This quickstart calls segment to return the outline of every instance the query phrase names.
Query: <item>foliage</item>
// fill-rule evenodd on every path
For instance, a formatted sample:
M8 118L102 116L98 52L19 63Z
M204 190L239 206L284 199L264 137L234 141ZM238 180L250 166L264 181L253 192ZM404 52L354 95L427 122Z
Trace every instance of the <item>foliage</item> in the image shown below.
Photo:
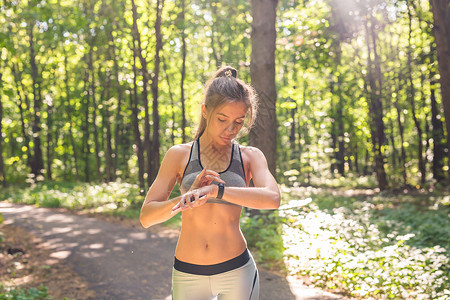
M276 64L278 143L277 163L280 182L288 184L299 182L315 185L342 185L344 181L371 187L376 184L373 175L374 155L368 86L372 67L369 63L369 27L373 30L380 67L382 87L376 91L382 99L385 142L381 148L390 185L426 185L419 177L418 156L419 145L425 145L422 154L427 170L431 170L438 148L443 145L448 134L438 125L443 123L442 97L439 92L436 53L433 32L433 18L428 1L413 0L371 1L300 1L284 0L278 2ZM131 98L136 95L139 122L137 126L142 138L144 119L143 96L143 77L141 61L134 59L131 1L28 1L3 1L0 7L0 21L5 25L0 30L2 87L0 95L3 111L1 132L6 179L11 183L22 183L27 180L36 145L34 138L40 137L45 166L43 176L63 181L94 180L101 182L111 179L106 175L113 157L118 159L113 179L135 180L139 174L131 113ZM181 5L176 1L168 0L164 2L161 27L163 43L158 93L160 132L160 154L173 145L182 143L182 133L185 129L189 140L198 121L203 85L216 66L227 62L238 69L240 78L250 83L251 35L251 6L249 1L194 1L187 4L185 14L181 18ZM137 24L148 75L154 74L154 54L156 47L154 29L156 0L146 1L136 0ZM181 30L185 33L187 57L184 90L180 88L182 57ZM178 102L183 96L185 100L186 129L182 127L182 110ZM437 158L439 173L445 174L447 158ZM54 200L40 200L48 206L64 205ZM423 136L418 136L413 114L417 119ZM425 181L433 183L433 174L427 171ZM296 170L299 174L284 176L287 170ZM337 165L345 166L343 174L338 175ZM356 183L355 178L368 178L367 182ZM35 69L31 62L31 53L35 54ZM108 141L113 146L113 153L108 153ZM37 115L41 123L34 125ZM240 140L246 145L247 137Z
M132 184L117 182L99 184L56 182L46 182L48 181L26 186L11 186L8 188L0 191L0 199L18 203L32 204L43 207L63 207L71 209L86 209L91 208L98 212L103 211L120 211L129 208L137 208L142 204L143 198L139 193L139 187Z
M0 285L0 299L3 300L51 300L53 297L49 296L47 287L42 285L38 289L34 288L25 289L15 288L11 289Z
M282 263L283 259L283 251L284 249L282 235L282 230L278 215L276 212L272 212L253 215L248 211L243 214L241 221L241 228L246 238L248 246L251 249L256 261L267 268L285 269Z
M441 205L438 211L432 207L424 207L410 203L394 205L390 196L385 194L360 197L337 197L323 193L313 198L314 203L303 209L286 209L280 211L280 216L284 217L283 233L286 261L289 271L295 274L308 274L316 285L332 289L337 288L343 289L352 295L365 298L442 299L448 299L450 284L449 278L450 250L449 246L450 234L449 207Z

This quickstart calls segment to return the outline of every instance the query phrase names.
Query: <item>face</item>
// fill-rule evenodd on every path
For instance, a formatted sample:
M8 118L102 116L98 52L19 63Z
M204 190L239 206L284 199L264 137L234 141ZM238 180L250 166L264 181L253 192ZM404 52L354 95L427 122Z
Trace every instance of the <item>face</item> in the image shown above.
M239 101L240 102L229 102L217 108L210 113L203 104L202 107L202 115L208 120L205 132L217 145L225 145L230 144L232 139L236 137L243 125L248 109L244 103Z

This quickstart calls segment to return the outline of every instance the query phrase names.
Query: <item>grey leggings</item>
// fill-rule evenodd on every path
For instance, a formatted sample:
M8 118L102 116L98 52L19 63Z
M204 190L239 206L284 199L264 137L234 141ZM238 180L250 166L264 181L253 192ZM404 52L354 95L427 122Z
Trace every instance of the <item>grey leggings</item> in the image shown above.
M250 259L242 266L226 272L212 275L202 275L192 274L173 269L172 278L172 300L210 300L217 296L217 300L255 300L259 299L259 278L257 269L253 259L250 255Z

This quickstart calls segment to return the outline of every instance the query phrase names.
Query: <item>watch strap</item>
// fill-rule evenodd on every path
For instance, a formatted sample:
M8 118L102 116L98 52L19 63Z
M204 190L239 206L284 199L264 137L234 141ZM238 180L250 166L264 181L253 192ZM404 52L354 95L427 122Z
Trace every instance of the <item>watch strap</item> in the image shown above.
M223 183L219 183L218 186L218 193L216 198L218 199L222 199L224 191L224 185Z

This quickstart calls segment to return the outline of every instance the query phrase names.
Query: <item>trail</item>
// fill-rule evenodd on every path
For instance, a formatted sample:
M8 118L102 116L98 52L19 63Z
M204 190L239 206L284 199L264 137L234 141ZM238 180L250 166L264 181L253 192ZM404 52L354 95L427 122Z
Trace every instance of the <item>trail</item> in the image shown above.
M135 228L112 223L91 217L82 216L56 210L24 205L18 205L1 201L0 206L0 212L5 220L5 224L21 227L42 240L43 245L51 251L53 258L65 260L73 269L77 273L89 283L89 288L95 292L97 299L148 299L161 300L171 299L171 270L178 231L161 226L156 226L149 229ZM305 286L292 278L284 278L260 269L260 300L316 300L345 299L343 297Z

